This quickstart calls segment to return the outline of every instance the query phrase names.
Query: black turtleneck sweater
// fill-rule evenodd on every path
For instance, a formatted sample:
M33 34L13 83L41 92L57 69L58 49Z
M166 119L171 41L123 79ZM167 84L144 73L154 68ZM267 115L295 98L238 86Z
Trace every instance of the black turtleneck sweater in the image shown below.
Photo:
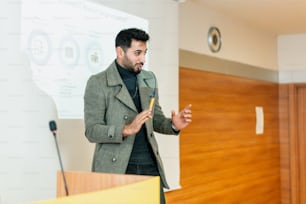
M134 144L132 152L130 157L129 164L135 164L142 165L155 164L155 161L151 146L150 146L147 138L145 125L143 125L139 132L136 135ZM142 110L141 103L140 101L139 90L137 82L137 73L128 71L122 67L116 62L117 68L120 75L125 85L128 90L135 105L139 114Z

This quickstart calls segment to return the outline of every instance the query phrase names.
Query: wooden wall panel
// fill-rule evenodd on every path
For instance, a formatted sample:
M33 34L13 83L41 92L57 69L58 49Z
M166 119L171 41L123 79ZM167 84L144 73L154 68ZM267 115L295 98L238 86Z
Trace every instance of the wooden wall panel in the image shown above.
M290 173L290 147L289 140L290 142L289 133L289 85L287 84L280 84L279 87L279 127L280 149L280 161L281 183L281 198L282 204L291 204L291 200Z
M247 79L185 68L181 67L179 72L180 108L185 107L188 103L192 103L193 121L189 127L182 131L180 138L181 180L182 189L166 193L167 203L172 204L200 204L204 203L213 204L228 204L232 203L253 204L280 204L280 153L278 123L278 84L274 83ZM264 135L255 135L255 106L262 106L264 111Z
M280 152L281 192L281 204L299 204L306 203L306 184L306 178L304 169L306 169L305 158L305 138L306 132L305 113L306 83L292 83L288 84L279 84L279 122Z

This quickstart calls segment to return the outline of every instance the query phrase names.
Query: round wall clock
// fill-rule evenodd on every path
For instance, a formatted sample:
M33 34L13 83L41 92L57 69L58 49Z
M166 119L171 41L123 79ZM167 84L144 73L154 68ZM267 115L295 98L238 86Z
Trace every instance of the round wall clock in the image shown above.
M212 52L216 52L220 51L222 43L222 40L220 30L216 27L210 27L209 31L208 32L208 45L210 49Z

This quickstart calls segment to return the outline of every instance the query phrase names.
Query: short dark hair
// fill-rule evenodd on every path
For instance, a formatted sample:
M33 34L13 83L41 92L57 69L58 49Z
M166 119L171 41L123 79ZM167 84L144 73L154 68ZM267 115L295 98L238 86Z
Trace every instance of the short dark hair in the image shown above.
M115 44L116 47L120 47L124 50L125 50L131 46L132 39L139 41L147 42L150 39L149 34L142 30L137 28L127 28L129 29L124 29L119 32L116 37Z

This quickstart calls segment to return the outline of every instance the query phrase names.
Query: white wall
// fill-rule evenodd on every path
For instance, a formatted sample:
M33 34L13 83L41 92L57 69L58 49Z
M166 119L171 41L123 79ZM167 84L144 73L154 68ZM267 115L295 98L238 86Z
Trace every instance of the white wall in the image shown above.
M279 83L306 82L306 34L285 35L277 36L272 35L252 26L246 22L227 16L208 7L202 5L193 1L187 1L179 5L179 48L185 50L220 58L230 60L255 66L278 71ZM216 26L220 29L222 38L222 47L220 53L212 53L207 44L207 32L211 26Z
M0 125L2 133L0 137L0 204L26 203L30 201L54 198L56 182L55 174L59 167L54 140L49 130L48 122L53 119L57 121L58 129L58 139L64 166L68 170L75 170L90 171L93 145L88 143L84 136L83 120L61 120L57 118L56 108L51 98L36 87L32 80L29 62L25 55L20 52L20 10L22 1L1 0L0 5L0 89L1 93L0 112ZM178 16L178 4L171 0L119 0L113 1L101 0L95 2L130 13L149 20L149 32L151 36L150 47L150 69L156 73L159 82L161 102L165 113L169 116L172 109L177 110L178 104ZM178 173L171 174L170 169L179 167L172 152L168 152L164 142L168 142L168 138L160 138L161 154L170 162L166 169L171 179L180 177ZM177 139L174 143L178 143Z
M279 83L283 83L306 82L306 57L305 59L306 53L306 34L297 34L293 35L282 35L278 37L278 53L279 75Z
M264 68L273 70L277 70L277 37L254 27L252 27L246 22L236 19L230 17L214 11L214 10L193 1L187 1L184 3L180 4L179 11L179 48L185 50L229 60ZM220 29L222 38L222 46L219 53L211 53L207 44L207 35L208 31L211 26L216 26Z

